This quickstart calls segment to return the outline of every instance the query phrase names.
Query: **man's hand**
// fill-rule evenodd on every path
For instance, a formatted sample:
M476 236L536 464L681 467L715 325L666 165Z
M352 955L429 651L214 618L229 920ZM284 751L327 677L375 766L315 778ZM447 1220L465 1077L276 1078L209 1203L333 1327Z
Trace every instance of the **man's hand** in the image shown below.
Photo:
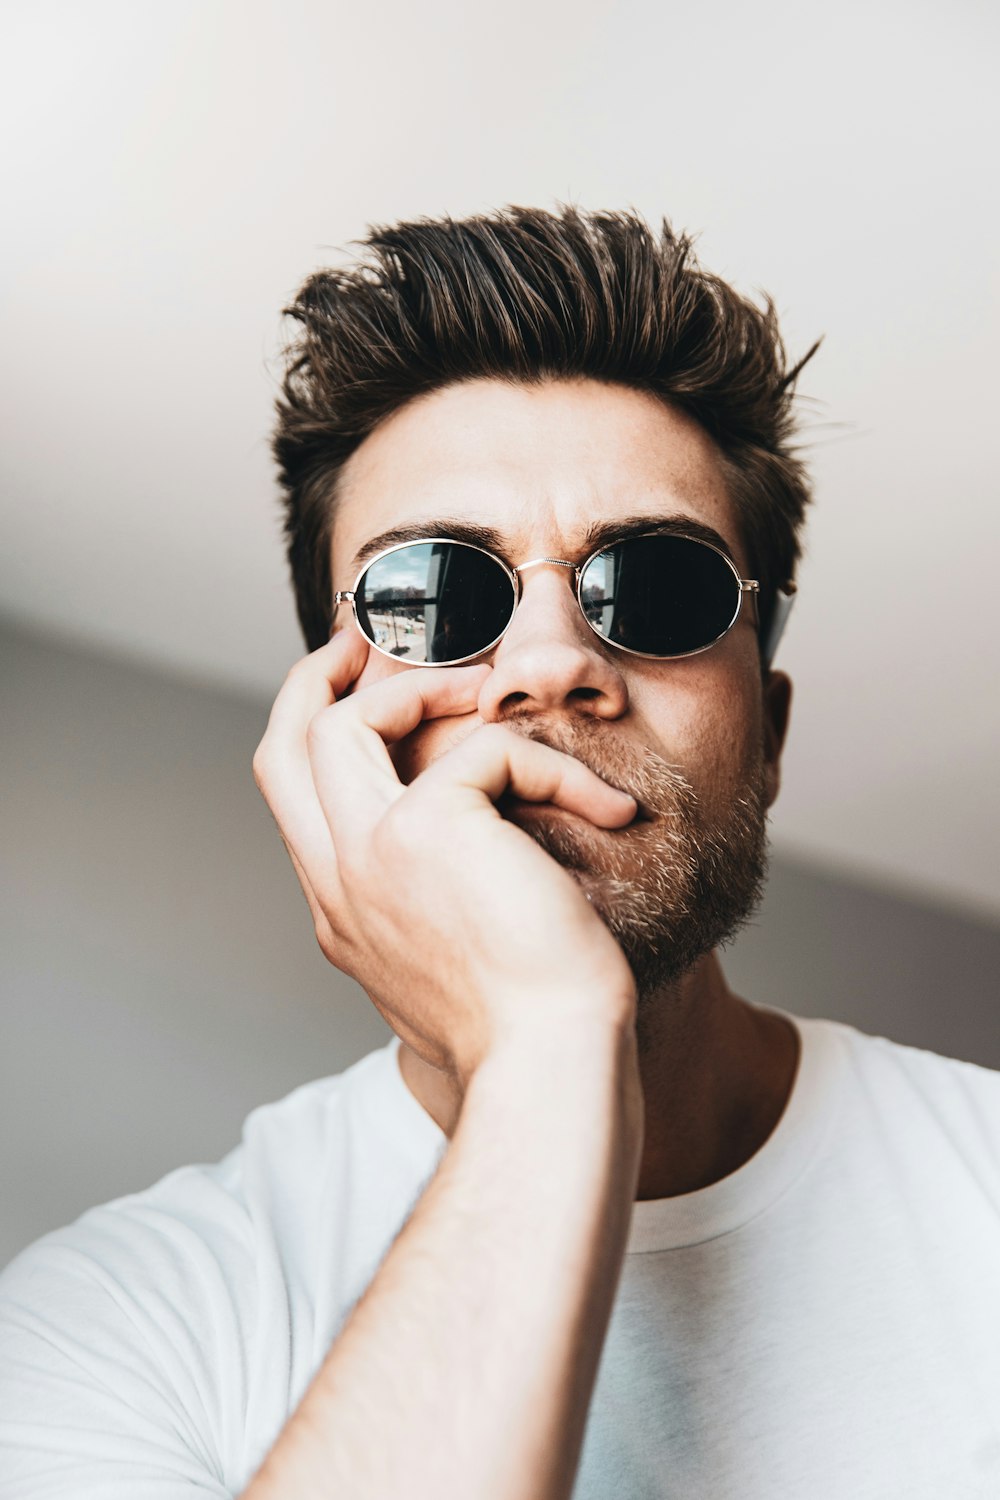
M370 651L359 631L347 629L293 667L279 693L254 760L255 779L279 826L311 909L318 941L328 960L361 983L397 1034L427 1061L450 1072L465 1087L485 1057L499 1045L541 1028L550 1034L591 1022L619 1027L634 1014L635 984L622 952L574 880L522 830L500 815L495 804L504 793L552 805L606 830L620 829L634 817L636 803L572 757L496 724L480 726L404 786L387 749L428 719L472 713L489 668L411 669L351 693Z
M635 986L623 954L573 878L495 806L504 792L581 817L609 839L635 815L635 803L571 757L492 723L474 729L404 785L389 751L426 720L474 714L489 667L405 671L350 692L363 670L369 647L349 628L293 668L275 703L253 767L294 862L326 957L361 982L395 1031L426 1060L450 1072L463 1090L462 1113L442 1162L248 1491L248 1500L345 1494L365 1500L404 1493L418 1500L455 1493L495 1500L566 1500L571 1490L627 1237L642 1141L643 1115L634 1024Z

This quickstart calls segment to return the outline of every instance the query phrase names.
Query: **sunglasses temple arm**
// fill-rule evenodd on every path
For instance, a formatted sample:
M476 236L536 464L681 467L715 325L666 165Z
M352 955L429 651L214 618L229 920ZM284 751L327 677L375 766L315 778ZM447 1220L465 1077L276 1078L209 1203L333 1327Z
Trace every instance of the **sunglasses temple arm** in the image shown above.
M777 588L770 625L762 644L762 660L765 668L770 669L772 663L795 601L796 587L794 583L788 583L785 588Z

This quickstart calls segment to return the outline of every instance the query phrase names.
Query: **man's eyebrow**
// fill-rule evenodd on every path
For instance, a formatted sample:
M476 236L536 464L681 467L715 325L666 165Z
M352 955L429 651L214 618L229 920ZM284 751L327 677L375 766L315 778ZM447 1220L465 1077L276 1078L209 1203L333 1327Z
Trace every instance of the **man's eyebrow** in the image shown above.
M488 550L511 563L509 541L498 528L454 518L438 517L401 524L383 531L367 540L359 549L351 563L354 576L376 555L394 546L436 538L465 542ZM718 548L735 563L730 545L715 529L691 517L638 514L594 523L585 532L579 554L580 561L616 541L643 534L682 535L704 541Z
M583 557L588 555L615 541L646 534L680 535L703 541L718 548L735 564L732 549L723 536L710 526L685 515L670 516L640 514L594 523L586 532L583 545Z
M489 550L504 558L506 554L506 541L501 532L495 528L453 518L435 518L402 524L379 533L369 539L359 548L352 562L354 576L376 555L396 545L435 538L466 542Z

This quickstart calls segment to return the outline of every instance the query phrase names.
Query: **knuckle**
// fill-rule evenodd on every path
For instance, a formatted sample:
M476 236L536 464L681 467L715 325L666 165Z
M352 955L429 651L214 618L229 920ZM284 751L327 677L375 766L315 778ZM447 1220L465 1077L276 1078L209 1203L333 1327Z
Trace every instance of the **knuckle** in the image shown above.
M337 858L341 883L341 903L345 902L348 891L352 893L351 906L360 894L371 889L369 869L374 851L374 832L363 848L353 841L338 848ZM346 910L341 912L342 920L346 914Z
M386 859L401 854L408 854L425 846L428 834L426 821L421 798L408 794L399 798L380 820L373 831L373 846L380 858Z
M315 914L314 929L316 940L325 958L332 963L336 963L336 957L339 953L341 945L333 930L331 924L321 911Z
M326 706L312 715L307 725L306 732L306 744L310 752L316 749L329 744L334 735L337 721L332 711L332 706Z
M509 754L512 747L524 739L507 726L499 723L489 723L483 725L474 732L479 738L480 746L489 747L493 753Z
M339 914L342 927L348 921L347 914L356 905L360 892L372 892L372 873L375 866L375 838L377 826L366 829L364 836L347 835L338 819L327 817L336 854L337 886L333 899L324 901L325 910Z
M266 740L262 740L255 751L252 761L252 772L255 783L262 795L266 795L266 789L270 773L270 760L269 749Z
M487 742L491 748L491 753L497 757L503 757L511 767L534 763L543 758L557 753L542 741L503 725L498 724L485 726L491 736Z
M481 725L476 732L482 737L488 740L504 741L514 737L514 732L505 724L497 722L489 722Z

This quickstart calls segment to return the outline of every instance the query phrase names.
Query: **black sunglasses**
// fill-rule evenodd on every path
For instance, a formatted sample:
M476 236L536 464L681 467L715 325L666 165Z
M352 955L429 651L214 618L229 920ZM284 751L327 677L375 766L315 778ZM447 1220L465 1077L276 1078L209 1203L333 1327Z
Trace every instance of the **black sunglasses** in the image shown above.
M652 533L632 536L603 547L578 565L554 558L537 558L514 568L478 545L441 538L429 538L395 545L374 556L361 570L352 590L335 592L334 604L351 603L359 628L374 648L388 656L420 665L456 665L472 661L496 646L511 623L521 594L520 573L545 563L573 570L577 600L588 625L606 642L631 654L659 659L681 658L706 650L723 638L737 621L745 593L759 593L758 581L742 579L728 555L707 541L677 534ZM772 627L768 646L772 655L778 636ZM778 630L790 606L790 595L778 596L786 600Z

